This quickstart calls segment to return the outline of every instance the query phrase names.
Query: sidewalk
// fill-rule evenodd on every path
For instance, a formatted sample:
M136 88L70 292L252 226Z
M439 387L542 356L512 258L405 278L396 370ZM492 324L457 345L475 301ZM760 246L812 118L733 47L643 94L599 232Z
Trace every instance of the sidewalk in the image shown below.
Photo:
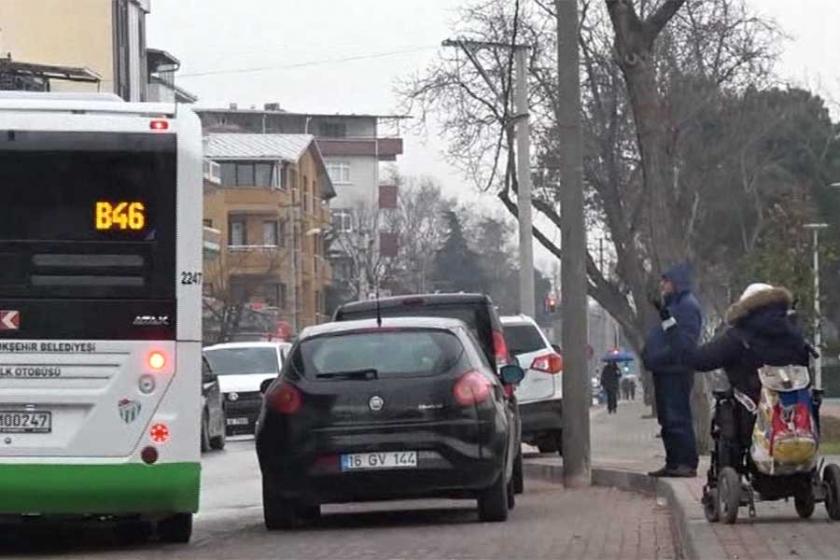
M710 524L705 519L700 501L709 458L702 458L697 479L662 479L656 482L643 474L665 464L661 439L655 437L659 429L655 419L642 418L650 411L638 401L620 401L617 415L608 415L604 408L594 408L591 417L593 479L596 483L656 492L659 498L670 502L685 555L689 558L766 559L795 558L799 559L840 558L840 524L830 523L823 504L819 504L812 519L805 521L799 519L792 503L778 502L757 503L757 518L750 519L746 509L741 509L737 525ZM563 465L559 457L528 455L529 473L546 476L550 469ZM826 461L840 462L840 457L828 457Z

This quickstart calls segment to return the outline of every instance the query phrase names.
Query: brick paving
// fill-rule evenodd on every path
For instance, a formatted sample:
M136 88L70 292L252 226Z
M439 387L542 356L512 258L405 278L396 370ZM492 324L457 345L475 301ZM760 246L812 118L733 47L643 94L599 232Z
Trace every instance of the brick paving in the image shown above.
M680 490L676 494L687 501L684 505L690 530L700 542L699 557L718 557L717 551L722 551L723 557L734 560L757 559L765 560L794 558L799 559L840 559L840 524L830 522L822 504L818 504L813 519L801 520L797 515L792 501L756 503L757 518L749 519L747 508L742 508L736 525L710 524L705 521L700 501L708 459L703 457L697 478L672 480L667 482ZM620 402L618 414L608 416L602 408L594 410L591 417L593 465L639 472L644 472L663 465L664 457L661 440L655 437L658 429L655 419L646 419L642 417L647 411L639 402ZM823 408L823 415L840 415L840 406L833 401ZM716 545L715 556L704 556L702 542ZM825 459L840 463L840 456Z

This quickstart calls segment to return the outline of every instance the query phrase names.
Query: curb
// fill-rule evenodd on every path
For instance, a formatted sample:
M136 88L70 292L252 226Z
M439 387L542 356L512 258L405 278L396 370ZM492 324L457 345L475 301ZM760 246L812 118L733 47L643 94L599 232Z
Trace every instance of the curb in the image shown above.
M686 487L671 479L655 479L639 472L608 468L594 467L591 472L593 485L620 489L663 498L672 510L676 526L678 547L681 557L691 560L698 560L706 558L727 558L726 554L712 527L706 520L702 509ZM558 484L563 484L563 466L550 461L526 460L524 464L524 471L527 476Z

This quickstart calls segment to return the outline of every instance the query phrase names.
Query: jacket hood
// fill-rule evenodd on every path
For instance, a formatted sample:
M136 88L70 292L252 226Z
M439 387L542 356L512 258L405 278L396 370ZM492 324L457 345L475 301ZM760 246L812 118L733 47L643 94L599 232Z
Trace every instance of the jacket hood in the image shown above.
M678 294L691 291L693 282L693 271L691 265L687 263L681 263L672 267L662 274L662 277L672 282L676 293Z
M733 325L750 315L755 313L760 310L772 307L783 307L787 309L793 304L793 297L791 292L784 288L778 287L759 291L734 303L729 309L726 314L726 323Z

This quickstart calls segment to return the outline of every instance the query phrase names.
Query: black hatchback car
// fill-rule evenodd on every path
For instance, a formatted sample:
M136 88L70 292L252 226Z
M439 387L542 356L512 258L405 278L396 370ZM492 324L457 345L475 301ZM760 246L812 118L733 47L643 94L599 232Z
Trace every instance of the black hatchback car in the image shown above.
M294 346L279 378L267 387L255 442L262 474L264 519L268 529L287 528L319 516L321 504L438 497L477 499L480 519L487 521L504 521L514 503L512 484L513 464L518 451L514 417L505 397L503 385L470 330L460 320L420 318L385 319L380 326L375 319L331 324L305 329ZM501 368L501 378L512 386L520 382L525 372L513 365Z
M513 363L504 335L503 326L495 306L490 297L484 294L470 293L444 293L438 294L404 295L344 304L337 309L334 315L334 321L349 321L382 317L435 317L460 319L469 327L495 372L499 375L501 366ZM521 443L522 424L517 399L512 386L507 386L506 391L509 406L514 416L516 426L515 431L517 439ZM521 494L524 490L524 480L522 462L521 450L514 461L514 493Z

